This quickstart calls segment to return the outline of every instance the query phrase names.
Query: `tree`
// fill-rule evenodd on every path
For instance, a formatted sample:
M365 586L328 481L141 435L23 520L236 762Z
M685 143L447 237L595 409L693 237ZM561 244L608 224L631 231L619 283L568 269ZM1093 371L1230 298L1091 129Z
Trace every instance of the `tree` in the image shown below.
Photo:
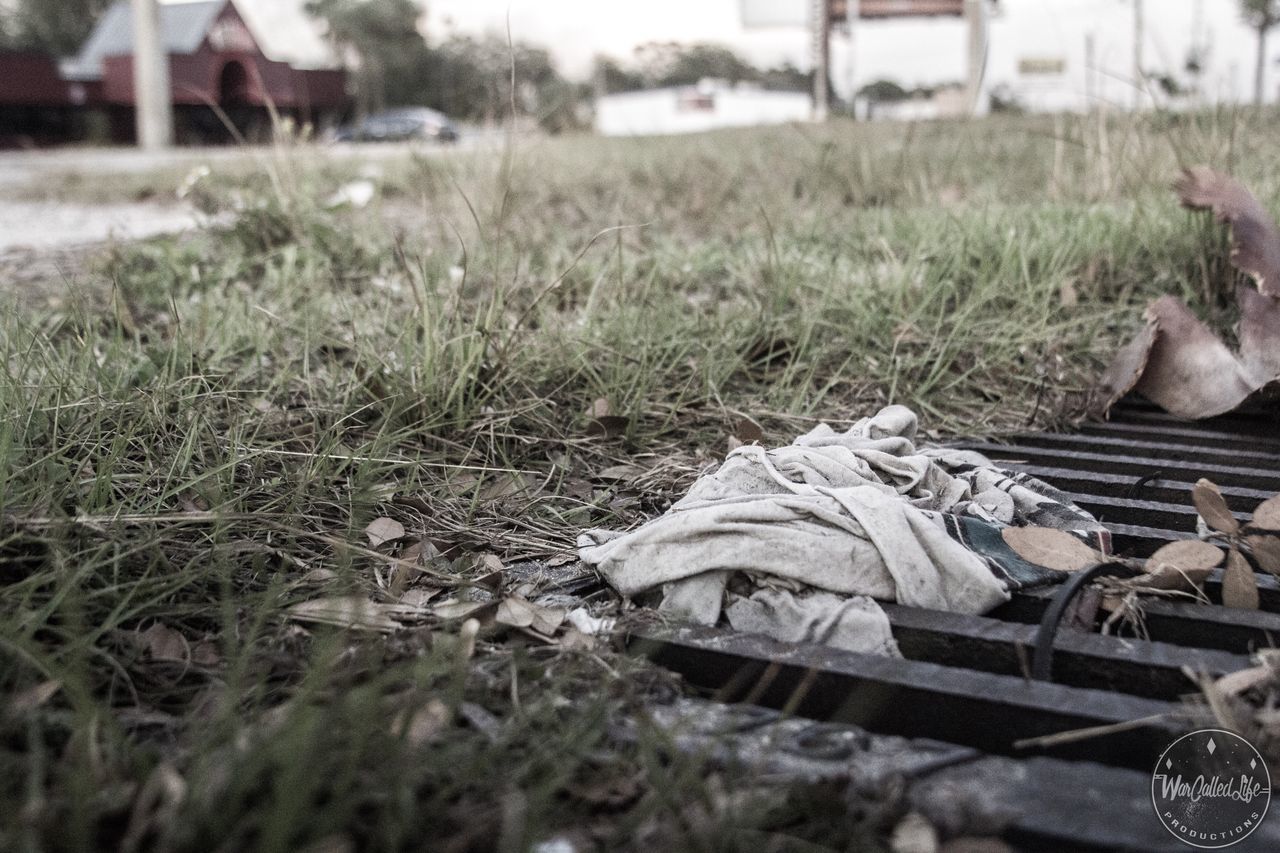
M761 75L759 70L728 48L717 44L699 43L688 45L669 42L645 44L636 49L639 71L650 85L660 87L691 85L708 78L727 80L732 83L759 80Z
M379 110L390 104L420 104L424 73L429 63L427 44L416 26L422 10L411 0L309 0L306 6L308 13L325 21L330 39L355 69L358 108L363 113Z
M857 91L858 96L874 103L893 103L903 101L911 97L911 93L893 80L881 79L865 85Z
M1240 0L1243 17L1247 25L1254 29L1257 35L1258 46L1255 70L1255 85L1254 98L1255 104L1263 104L1265 92L1265 73L1267 33L1280 22L1280 0Z
M0 21L0 29L8 46L60 56L69 56L78 52L99 19L112 0L17 0L4 21Z
M624 67L619 61L611 57L597 55L593 62L592 78L601 94L612 94L638 91L646 88L648 84L643 74L635 70Z

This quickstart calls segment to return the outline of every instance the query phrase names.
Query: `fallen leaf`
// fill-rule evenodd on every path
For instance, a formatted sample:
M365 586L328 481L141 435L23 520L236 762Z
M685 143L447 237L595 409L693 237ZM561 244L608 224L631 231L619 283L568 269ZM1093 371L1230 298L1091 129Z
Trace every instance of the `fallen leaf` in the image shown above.
M222 662L215 643L204 639L194 644L191 651L191 662L199 666L208 667L214 667Z
M593 637L579 630L575 627L570 627L563 634L559 641L560 647L566 650L591 651L596 648L598 641Z
M386 543L395 541L405 536L406 531L402 524L390 518L384 517L373 520L364 530L371 547L376 548Z
M484 553L479 556L478 563L478 567L485 568L489 573L486 577L492 577L495 575L501 575L505 567L503 561L496 554L488 553Z
M566 609L562 608L534 605L535 618L531 628L535 631L549 637L554 635L565 621L567 613Z
M764 438L762 427L754 420L749 417L744 416L738 420L735 426L733 437L746 444L763 442Z
M643 469L635 465L627 464L621 464L606 468L595 473L594 477L599 480L620 482L633 480L643 473Z
M1051 528L1030 526L1005 528L1001 533L1005 543L1022 558L1033 564L1054 570L1070 572L1078 571L1106 561L1106 557L1066 532Z
M441 619L448 621L466 618L478 614L486 608L496 609L498 605L493 601L480 601L451 599L437 604L431 608L432 614Z
M408 589L399 598L400 603L413 608L425 611L427 603L439 593L438 589L419 588Z
M532 487L531 482L522 474L518 472L510 472L501 475L487 482L479 491L479 498L488 501L495 501L514 496L529 491Z
M1234 266L1254 278L1261 293L1269 296L1280 297L1280 234L1267 211L1248 189L1231 177L1204 166L1186 168L1174 187L1186 208L1211 210L1218 220L1231 226L1232 241L1231 260Z
M1255 509L1249 526L1256 528L1269 531L1280 531L1280 494L1264 502Z
M166 661L187 662L189 658L189 645L180 633L158 622L139 634L139 638L152 659L158 661Z
M7 710L10 715L15 717L27 714L43 706L61 689L63 683L59 680L48 680L21 691L13 696L8 704Z
M526 628L532 625L536 617L533 607L529 602L519 597L511 596L504 599L499 606L496 618L497 623L515 627Z
M1097 400L1094 410L1094 415L1103 416L1124 396L1134 389L1145 371L1158 334L1156 324L1149 319L1137 336L1118 351L1100 379L1094 393Z
M311 569L299 579L301 583L312 585L323 585L331 582L338 578L337 573L331 570L322 568Z
M1197 510L1206 523L1213 529L1223 533L1236 534L1241 526L1230 510L1217 485L1210 481L1202 478L1193 486L1193 502Z
M1224 555L1220 548L1210 543L1199 540L1181 540L1165 544L1149 557L1146 565L1147 571L1156 571L1165 566L1188 572L1208 572L1222 563Z
M625 434L629 424L629 418L614 414L607 399L599 398L594 401L587 413L589 419L586 434L610 437L615 437Z
M385 607L362 596L314 599L298 603L288 609L288 616L297 621L332 625L356 630L393 631L400 627L399 623L389 616Z
M1224 606L1240 609L1256 610L1259 606L1259 595L1256 578L1247 561L1234 547L1229 553L1222 583L1222 600Z
M1163 296L1147 307L1147 318L1158 327L1158 333L1145 370L1133 390L1175 415L1190 419L1198 419L1226 413L1236 408L1257 389L1239 360L1213 331L1194 315L1184 302L1172 296Z
M409 714L402 714L397 717L392 728L393 734L402 735L411 746L418 747L438 740L440 735L453 718L453 714L441 700L432 698L422 707Z
M1280 576L1280 537L1257 535L1249 535L1245 540L1259 565L1264 570Z
M910 812L902 818L893 830L890 840L890 847L893 853L939 853L939 840L937 831L925 817L917 812Z

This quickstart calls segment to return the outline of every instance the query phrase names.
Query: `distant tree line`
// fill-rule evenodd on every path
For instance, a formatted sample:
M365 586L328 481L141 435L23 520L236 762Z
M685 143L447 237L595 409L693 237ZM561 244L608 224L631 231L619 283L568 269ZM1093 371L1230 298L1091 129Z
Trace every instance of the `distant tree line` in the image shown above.
M29 50L64 57L77 53L99 17L111 4L113 0L16 0L7 6L0 5L0 48L12 50Z
M454 35L435 45L428 44L417 26L423 10L414 0L309 0L307 11L326 23L330 39L353 71L360 111L371 112L390 106L420 105L435 108L454 118L472 121L495 121L514 112L536 119L541 126L555 133L581 124L581 105L590 91L565 80L556 69L547 50L492 35L480 37Z
M646 89L691 85L705 79L725 80L734 83L752 83L767 89L795 91L809 91L813 75L789 63L768 69L762 69L750 63L729 48L717 44L699 43L688 45L671 42L646 44L636 49L633 62L625 63L611 57L599 56L595 59L593 76L596 89L606 95Z

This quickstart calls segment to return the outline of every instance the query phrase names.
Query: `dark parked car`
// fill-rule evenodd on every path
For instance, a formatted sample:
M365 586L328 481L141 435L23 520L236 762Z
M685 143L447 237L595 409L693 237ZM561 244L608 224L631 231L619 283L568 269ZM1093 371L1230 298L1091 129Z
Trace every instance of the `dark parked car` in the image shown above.
M369 116L359 123L340 128L334 136L336 142L373 142L423 140L431 140L446 143L456 142L459 137L457 128L448 117L437 111L427 108L405 108L381 112Z

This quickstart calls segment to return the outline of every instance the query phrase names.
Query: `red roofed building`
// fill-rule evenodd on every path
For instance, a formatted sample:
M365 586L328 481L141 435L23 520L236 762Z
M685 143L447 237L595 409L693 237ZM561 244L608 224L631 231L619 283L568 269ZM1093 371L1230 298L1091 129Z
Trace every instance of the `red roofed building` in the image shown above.
M250 137L262 136L270 127L270 111L317 126L340 121L349 108L345 71L330 69L302 69L268 58L232 0L200 0L159 6L161 41L168 55L177 135L180 142L222 142L237 135L226 126L229 121L238 133ZM43 103L104 112L114 142L129 142L134 137L133 24L129 0L120 0L106 12L77 56L63 62L58 74L47 57L0 55L0 140L5 136L4 118L7 110L34 98Z

